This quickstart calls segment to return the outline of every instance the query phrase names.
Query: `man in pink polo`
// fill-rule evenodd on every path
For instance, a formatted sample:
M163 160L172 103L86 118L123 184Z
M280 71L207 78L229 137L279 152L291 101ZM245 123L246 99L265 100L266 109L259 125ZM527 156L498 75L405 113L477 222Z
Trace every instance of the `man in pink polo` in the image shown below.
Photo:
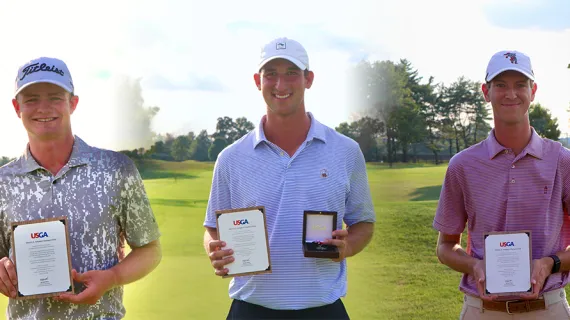
M530 125L528 111L537 89L530 58L521 52L513 51L501 51L491 57L482 89L486 101L491 103L494 117L494 128L485 140L456 154L451 160L445 176L433 227L440 232L437 247L438 260L452 269L464 274L459 287L465 295L460 319L570 319L570 311L564 290L570 268L570 253L566 251L569 229L568 218L564 213L570 202L570 151L557 142L539 137ZM488 232L515 231L530 230L532 255L531 292L518 295L515 300L503 301L495 295L485 295L484 248L484 234ZM468 231L467 251L461 247L461 235L467 225Z

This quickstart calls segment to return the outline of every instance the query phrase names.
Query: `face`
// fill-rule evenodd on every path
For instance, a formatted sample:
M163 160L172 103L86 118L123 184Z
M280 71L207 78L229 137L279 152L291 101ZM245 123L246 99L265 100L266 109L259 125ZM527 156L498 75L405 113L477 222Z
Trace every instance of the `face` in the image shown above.
M482 88L486 101L492 103L493 112L496 125L504 124L505 125L513 125L528 122L528 112L530 104L534 99L537 88L536 84L531 82L525 75L515 71L507 71L498 75L488 84L483 84Z
M268 111L283 117L289 116L294 114L300 110L304 110L304 92L311 87L314 77L313 72L309 71L307 75L294 64L288 60L282 59L276 59L267 63L258 74L253 75L257 87L261 91L268 108Z
M39 140L57 140L71 134L71 128L70 117L76 108L78 101L78 96L70 97L70 93L56 85L48 83L39 83L30 86L21 91L13 102L14 109L16 113L21 120L29 136Z

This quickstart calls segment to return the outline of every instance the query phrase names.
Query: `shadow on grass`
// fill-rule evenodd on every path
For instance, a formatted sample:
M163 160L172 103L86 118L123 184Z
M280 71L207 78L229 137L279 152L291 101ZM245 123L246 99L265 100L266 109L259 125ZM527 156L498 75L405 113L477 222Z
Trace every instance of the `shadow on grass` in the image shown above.
M439 200L439 198L442 187L443 186L439 185L437 186L431 186L418 188L413 192L410 195L410 201L420 201Z
M205 207L207 204L208 200L195 200L189 199L191 200L173 199L160 199L152 198L150 201L152 206L153 205L171 206L180 207Z

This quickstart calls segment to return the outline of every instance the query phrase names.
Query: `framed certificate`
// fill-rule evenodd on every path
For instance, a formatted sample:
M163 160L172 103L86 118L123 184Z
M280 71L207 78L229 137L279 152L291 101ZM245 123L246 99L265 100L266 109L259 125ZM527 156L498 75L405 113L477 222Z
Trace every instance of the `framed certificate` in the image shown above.
M223 278L257 274L272 273L265 214L265 209L262 205L257 207L244 208L229 210L222 210L216 211L216 218L218 239L227 243L224 249L233 249L235 261L225 266L229 271Z
M337 217L337 212L329 211L304 211L303 228L303 238L302 236L304 257L323 258L338 258L340 255L338 248L333 245L325 245L321 243L326 239L332 239L332 232L336 229Z
M485 276L486 280L485 285L485 293L489 295L505 296L512 297L525 293L532 292L531 277L532 260L531 231L524 230L515 232L493 232L484 234L484 248Z
M43 298L57 295L64 292L74 293L74 288L71 271L71 262L69 242L69 235L66 216L61 218L43 219L11 223L13 260L17 275L17 299L26 299Z

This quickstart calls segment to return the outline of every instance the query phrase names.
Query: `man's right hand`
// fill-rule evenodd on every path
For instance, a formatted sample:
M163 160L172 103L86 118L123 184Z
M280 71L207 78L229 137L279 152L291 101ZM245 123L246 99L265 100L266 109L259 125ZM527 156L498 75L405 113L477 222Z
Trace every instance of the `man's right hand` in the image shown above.
M495 295L485 295L485 268L484 261L478 259L475 263L472 268L471 275L476 281L480 299L487 301L493 301L498 297Z
M222 249L226 244L225 242L218 240L211 240L209 243L209 256L211 263L215 270L215 274L219 276L223 276L227 274L229 270L226 268L224 266L234 261L234 258L230 255L234 254L232 249Z
M4 295L11 298L17 298L16 290L17 278L15 266L12 262L8 257L3 257L5 258L0 259L0 292Z

